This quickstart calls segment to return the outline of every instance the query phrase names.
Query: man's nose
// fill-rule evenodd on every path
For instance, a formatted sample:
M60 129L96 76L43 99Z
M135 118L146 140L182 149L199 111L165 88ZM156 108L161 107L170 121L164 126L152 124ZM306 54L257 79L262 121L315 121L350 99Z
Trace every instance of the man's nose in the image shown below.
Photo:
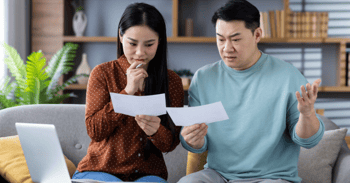
M231 41L226 41L224 48L224 51L227 52L233 52L234 50L233 43L232 45Z

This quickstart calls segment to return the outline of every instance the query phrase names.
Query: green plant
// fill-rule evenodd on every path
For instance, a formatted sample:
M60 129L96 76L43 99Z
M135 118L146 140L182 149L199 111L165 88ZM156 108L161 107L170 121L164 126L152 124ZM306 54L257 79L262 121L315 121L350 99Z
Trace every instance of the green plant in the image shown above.
M62 75L67 73L72 70L72 67L78 45L77 44L69 43L65 44L62 49L57 52L51 59L46 67L46 59L41 50L34 52L28 56L26 64L23 61L16 50L4 42L5 54L9 56L4 60L15 80L13 82L8 76L0 82L0 109L21 105L36 104L49 104L60 103L65 99L69 97L76 96L72 93L66 94L59 94L59 92L72 83L76 82L76 78L83 76L84 77L89 77L86 74L73 76L62 84L59 84L59 79Z
M82 0L73 0L72 2L71 0L71 5L72 5L76 12L84 10L83 5L83 4Z
M188 69L182 69L178 70L172 70L181 77L185 76L188 77L193 76L193 73Z
M76 12L81 11L83 11L85 9L81 6L79 6L76 10Z

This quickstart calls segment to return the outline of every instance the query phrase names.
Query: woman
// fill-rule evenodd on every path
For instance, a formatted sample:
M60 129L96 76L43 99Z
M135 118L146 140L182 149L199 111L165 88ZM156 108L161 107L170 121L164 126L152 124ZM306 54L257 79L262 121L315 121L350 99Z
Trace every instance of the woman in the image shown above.
M180 77L172 71L167 69L167 44L166 27L163 17L155 7L144 3L136 3L128 6L123 14L118 27L119 34L118 41L118 59L110 62L100 64L94 68L90 75L87 91L85 122L87 128L87 132L91 139L88 149L87 154L78 165L77 170L72 179L89 179L118 182L126 181L145 182L166 182L167 176L167 171L162 152L171 152L179 143L179 133L182 127L176 127L168 115L156 116L138 115L134 117L114 112L109 93L113 92L128 95L149 95L165 93L167 107L183 107L184 92ZM143 65L137 68L139 64Z

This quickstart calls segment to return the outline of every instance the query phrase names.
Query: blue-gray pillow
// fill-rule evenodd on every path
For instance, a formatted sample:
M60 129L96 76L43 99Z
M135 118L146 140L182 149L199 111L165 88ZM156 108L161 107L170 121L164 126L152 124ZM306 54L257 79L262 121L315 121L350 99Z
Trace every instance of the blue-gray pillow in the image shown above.
M345 137L347 132L347 128L343 128L339 129L331 130L325 132L322 138L318 144L314 148L308 149L301 147L300 152L298 164L298 174L302 179L302 183L312 183L316 182L323 183L332 183L332 172L333 168L338 156L342 143Z

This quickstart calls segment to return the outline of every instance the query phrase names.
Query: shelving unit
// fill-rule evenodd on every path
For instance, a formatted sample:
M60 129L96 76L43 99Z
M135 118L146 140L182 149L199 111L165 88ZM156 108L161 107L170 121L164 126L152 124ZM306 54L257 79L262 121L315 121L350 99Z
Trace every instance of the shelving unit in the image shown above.
M33 0L32 37L32 48L35 49L39 47L42 49L45 55L49 55L48 60L57 49L58 47L62 47L65 42L73 42L81 44L95 42L104 42L117 43L117 37L77 37L73 36L71 21L74 12L69 5L72 0L57 0L53 1L37 0ZM350 92L350 87L345 87L346 79L346 61L345 57L346 49L346 44L350 42L350 38L290 38L265 38L261 39L260 43L269 44L281 43L292 44L296 44L300 43L305 44L333 44L337 45L337 58L333 59L337 61L337 81L336 86L332 87L325 86L320 88L319 92ZM172 8L172 36L167 38L169 43L211 43L215 44L217 38L213 37L186 37L179 35L179 0L172 0L173 5ZM74 84L66 88L70 90L85 90L86 86ZM284 5L284 9L287 13L287 14L291 12L289 5L289 0L283 0ZM43 13L50 18L44 18L38 14ZM184 90L188 90L188 86L184 86ZM54 26L55 31L46 31L54 29L51 27ZM53 21L57 22L53 26ZM285 19L288 23L288 18Z

